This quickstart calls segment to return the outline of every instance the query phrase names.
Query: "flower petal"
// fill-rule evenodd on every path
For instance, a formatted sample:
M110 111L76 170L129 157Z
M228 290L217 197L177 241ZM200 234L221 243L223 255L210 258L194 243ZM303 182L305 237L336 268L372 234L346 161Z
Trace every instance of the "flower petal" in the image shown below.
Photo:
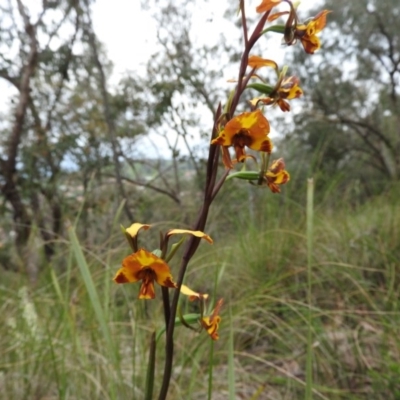
M172 229L167 232L167 235L168 237L175 234L190 234L196 237L198 237L204 239L211 244L213 243L213 241L210 236L200 231L196 231L181 229Z
M218 316L214 321L213 323L210 322L210 318L208 317L203 317L201 321L202 325L207 332L213 340L218 340L219 338L218 329L221 318Z
M291 12L285 11L283 12L278 12L270 15L267 20L270 22L271 22L279 18L280 16L289 14Z
M258 13L262 13L270 10L277 5L283 1L281 0L263 0L259 6L257 6L256 10Z
M265 117L259 109L253 112L246 112L239 115L230 121L228 123L225 127L226 131L228 126L234 119L236 124L232 124L232 128L229 126L230 130L239 125L240 129L235 132L236 133L242 129L250 131L250 136L255 137L262 137L268 134L270 130L269 122Z
M304 36L304 37L300 39L304 49L306 53L311 54L313 54L322 47L321 46L320 40L317 36L313 35L315 36Z
M194 301L196 299L202 299L200 298L206 299L208 298L208 294L206 294L198 293L194 291L187 286L183 284L181 286L180 292L185 295L188 296L190 301Z
M253 129L253 134L258 134L264 136L269 132L269 124L266 118L262 114L260 110L257 110L253 112L246 112L239 115L233 118L226 124L224 128L216 139L212 140L211 144L216 144L226 146L232 146L234 137L238 134L243 130L248 130Z
M268 137L258 137L260 138L256 138L247 146L250 148L254 150L259 151L266 152L270 154L272 152L273 146L271 139Z
M125 230L132 238L136 237L138 233L141 229L146 230L148 230L151 226L152 225L137 223L133 223L130 227Z
M219 145L224 146L231 146L232 144L232 136L230 135L228 136L225 131L225 129L223 129L219 132L219 136L211 141L211 144Z
M213 322L215 318L219 315L221 308L223 304L223 300L222 298L218 300L212 313L210 318L210 322Z
M154 282L153 280L149 280L147 281L143 280L142 284L139 291L139 295L138 298L141 299L154 299L155 297L155 293Z
M123 259L122 264L122 268L119 269L113 279L116 283L120 284L125 283L131 283L136 282L141 278L137 276L139 271L142 269L142 264L138 260L135 253L130 255Z
M249 101L250 104L254 107L255 107L260 103L264 104L265 105L269 105L273 104L275 100L273 98L269 97L257 97L250 100Z
M251 55L248 60L248 66L255 69L267 66L274 68L276 71L278 68L277 63L271 60L265 59L256 55Z
M332 11L328 10L323 10L314 17L313 19L316 23L315 30L316 33L319 33L326 25L326 15L330 13Z
M280 159L276 160L273 161L268 169L270 173L274 174L278 174L279 172L283 171L285 167L285 163L283 158L278 158Z
M226 169L233 169L233 165L228 148L224 146L221 147L222 155L222 161Z
M278 105L283 112L287 112L290 111L290 105L287 101L282 99L278 99L277 102Z
M219 336L218 331L221 318L218 314L219 314L221 307L223 303L223 299L219 299L210 317L203 317L200 321L205 330L206 330L213 340L218 340Z
M247 157L247 156L244 150L244 146L235 145L234 147L236 155L236 160L237 162L241 162L245 160Z

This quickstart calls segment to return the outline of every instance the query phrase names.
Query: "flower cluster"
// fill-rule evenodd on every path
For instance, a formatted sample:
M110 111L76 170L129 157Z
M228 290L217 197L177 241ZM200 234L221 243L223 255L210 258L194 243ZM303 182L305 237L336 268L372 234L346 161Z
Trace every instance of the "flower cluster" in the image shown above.
M152 299L156 298L156 282L161 288L165 320L165 333L166 351L163 381L159 399L166 400L171 375L174 347L174 327L180 324L192 330L195 323L215 341L219 338L220 315L223 299L216 301L213 309L207 305L208 295L196 292L183 284L188 265L202 238L212 244L212 240L204 231L211 204L224 183L233 178L245 180L254 186L269 188L272 193L279 193L282 186L291 179L283 158L270 160L274 146L270 137L270 123L266 116L269 107L274 107L283 112L289 112L291 108L291 101L303 95L298 76L288 74L288 66L279 67L275 61L255 54L250 54L254 45L261 37L269 32L282 33L283 41L288 47L300 41L306 53L313 54L322 47L318 35L326 24L326 17L329 11L324 10L306 22L299 22L297 11L291 0L264 0L257 6L256 11L262 14L252 33L249 32L245 16L245 0L239 4L242 16L244 48L235 88L230 94L224 106L220 105L216 108L207 164L207 176L204 189L204 198L194 230L172 229L160 235L160 243L157 249L150 251L138 245L139 232L151 228L146 224L134 223L128 229L123 228L123 232L133 252L123 259L121 268L115 274L114 281L119 284L140 282L138 299ZM175 271L170 267L170 262L183 242L183 239L169 247L170 236L187 234L192 236L181 259L179 270ZM188 297L189 301L195 301L200 312L193 314L180 315L179 300L181 294ZM241 98L245 91L252 94L241 113L236 112ZM264 28L265 24L282 17L286 18L285 23ZM219 174L219 163L220 151L225 169L225 173ZM152 375L154 379L154 355L149 351L149 366L153 365ZM273 8L283 5L290 9L272 13ZM159 336L154 333L153 351L155 352L155 342ZM250 171L248 165L257 166ZM152 398L151 394L147 394L146 398ZM173 297L170 302L170 292Z
M281 3L287 3L291 7L289 11L278 12L269 16L268 20L272 21L284 15L289 15L285 25L284 34L284 40L287 45L295 44L299 39L302 44L305 51L309 54L313 54L320 49L321 44L317 34L321 32L326 25L326 15L331 11L323 10L306 23L300 23L294 6L290 0L262 0L261 4L255 9L259 13L270 12L273 8Z
M298 77L286 75L288 69L285 65L280 71L275 61L256 55L250 55L247 60L247 65L250 70L238 83L237 88L241 88L242 92L247 89L252 89L262 94L248 101L252 110L230 117L229 112L222 115L218 125L217 135L211 140L211 144L221 146L223 163L227 169L233 169L235 164L244 163L249 158L257 162L255 156L246 154L246 148L266 154L262 159L259 171L248 171L244 165L241 171L230 175L228 179L233 177L241 179L246 179L252 182L257 181L258 186L266 184L274 194L280 192L280 185L287 183L290 179L290 175L285 169L285 161L281 158L275 161L268 167L269 156L273 149L273 143L269 137L270 125L264 114L265 106L277 106L284 112L291 111L289 100L296 99L303 94ZM267 13L268 21L273 21L282 16L287 15L287 20L284 26L279 25L262 31L260 35L272 30L283 33L285 44L291 45L300 40L306 52L312 54L321 47L317 34L326 26L326 16L330 11L324 10L305 24L299 23L295 7L290 0L264 0L257 8L258 13ZM276 82L272 85L260 75L259 70L264 67L268 67L274 69L277 77ZM271 15L271 10L282 3L288 3L290 10L276 13ZM228 148L233 147L236 157L232 161ZM255 79L259 82L249 82Z
M173 229L168 231L162 238L159 249L157 249L152 252L142 248L138 248L138 235L140 230L147 230L151 226L147 224L134 223L127 229L123 228L123 231L130 245L134 252L126 257L122 261L122 267L117 271L113 281L118 284L133 283L141 281L138 298L141 299L153 299L156 297L154 283L158 283L161 287L177 289L178 285L174 282L170 268L166 260L170 260L174 255L176 251L176 246L167 254L169 238L173 235L180 234L189 234L205 240L211 244L213 243L211 237L200 231L196 231L181 229ZM201 312L199 318L199 322L215 341L218 339L218 325L220 321L218 314L220 306L216 308L212 314L208 317L204 316L204 302L209 295L196 293L185 285L181 285L181 293L188 296L190 300L200 299L202 303ZM222 299L217 303L222 305Z

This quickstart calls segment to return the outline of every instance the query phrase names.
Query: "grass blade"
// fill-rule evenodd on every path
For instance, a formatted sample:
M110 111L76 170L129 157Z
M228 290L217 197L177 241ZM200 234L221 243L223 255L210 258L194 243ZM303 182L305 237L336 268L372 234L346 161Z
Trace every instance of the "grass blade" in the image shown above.
M306 231L307 239L307 292L308 314L307 352L306 365L306 385L305 400L312 400L312 360L313 356L312 337L312 275L311 267L312 267L313 244L313 206L314 184L313 179L309 178L307 184L307 233Z
M230 331L229 337L228 358L228 376L229 396L229 400L234 400L236 399L235 390L235 381L234 358L234 337L233 332L232 315L232 311L230 306L229 308L229 321L230 327L229 331Z
M83 280L89 295L90 301L104 337L107 344L110 356L116 361L113 343L111 337L111 335L107 323L104 312L101 305L100 299L98 294L87 263L79 243L73 227L69 226L68 232L71 243L72 250L75 256Z
M152 400L153 396L154 382L155 369L156 353L156 334L157 333L153 332L150 339L150 344L148 364L147 372L146 376L145 399L146 400Z

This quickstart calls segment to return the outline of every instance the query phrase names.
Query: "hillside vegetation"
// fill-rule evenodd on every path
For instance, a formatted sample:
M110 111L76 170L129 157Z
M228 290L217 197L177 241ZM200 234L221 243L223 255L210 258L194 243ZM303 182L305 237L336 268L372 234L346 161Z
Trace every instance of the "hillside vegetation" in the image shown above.
M213 346L213 399L225 399L228 395L228 375L234 371L234 385L237 398L254 399L294 399L303 397L308 320L306 265L305 205L261 191L253 192L257 207L249 207L249 199L228 189L222 193L210 219L209 233L219 232L212 247L204 244L191 263L188 278L211 295L216 288L225 301L219 341L213 344L204 332L198 333L178 327L176 364L170 399L203 399L208 387L208 362ZM10 271L3 272L0 287L1 320L0 329L0 399L104 399L141 398L147 360L149 329L163 326L160 303L138 301L136 285L116 286L111 280L127 250L118 224L114 222L111 238L96 246L86 247L81 237L82 251L94 286L86 286L75 240L58 242L56 256L35 285L31 286L24 275ZM314 212L314 240L312 264L312 321L314 397L325 399L372 399L396 399L400 394L398 376L400 367L399 318L400 217L399 189L394 188L360 205L351 198L338 199L334 206L317 202ZM93 293L98 296L99 303L94 303ZM162 354L163 338L158 345Z

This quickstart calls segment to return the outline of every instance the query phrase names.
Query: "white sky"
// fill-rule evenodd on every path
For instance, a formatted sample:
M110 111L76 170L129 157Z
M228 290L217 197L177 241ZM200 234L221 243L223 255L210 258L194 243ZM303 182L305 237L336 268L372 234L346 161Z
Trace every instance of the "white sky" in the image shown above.
M117 80L126 70L135 70L144 65L149 58L154 48L154 44L156 40L156 26L149 14L141 9L139 0L97 0L93 7L93 24L96 33L101 42L105 43L107 52L109 57L115 65L113 80Z
M146 63L155 48L157 27L148 12L141 9L139 0L97 0L93 6L93 20L96 33L101 41L106 44L109 57L115 65L113 81L127 70L136 70ZM211 0L203 3L201 8L196 9L196 19L193 25L193 31L198 33L199 37L210 43L223 30L230 29L232 24L222 17L229 4L238 3L238 1L226 0ZM300 17L306 15L306 11L321 1L318 0L303 0L299 8ZM246 0L246 9L247 15L255 15L255 8L262 0ZM277 36L276 56L281 57L282 48L279 43L279 34ZM204 30L205 22L211 18L213 23L207 23Z

